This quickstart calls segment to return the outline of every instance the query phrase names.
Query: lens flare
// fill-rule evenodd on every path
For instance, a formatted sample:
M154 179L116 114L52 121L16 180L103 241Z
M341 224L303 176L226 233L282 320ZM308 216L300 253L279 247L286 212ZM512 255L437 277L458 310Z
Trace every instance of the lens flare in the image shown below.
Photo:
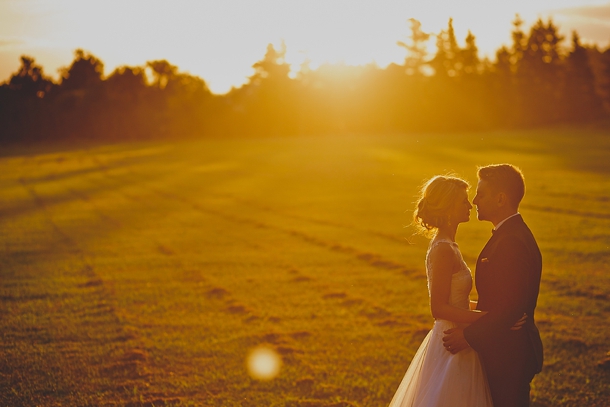
M274 350L267 347L261 346L252 350L249 355L247 361L247 368L250 375L254 378L260 380L270 380L277 376L280 370L281 364L281 358Z

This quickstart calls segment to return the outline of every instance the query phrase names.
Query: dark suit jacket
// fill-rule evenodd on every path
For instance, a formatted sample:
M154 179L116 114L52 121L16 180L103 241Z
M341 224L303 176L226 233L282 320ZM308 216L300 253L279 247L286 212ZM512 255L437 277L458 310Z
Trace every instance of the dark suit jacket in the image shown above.
M496 365L518 363L527 365L528 375L532 377L541 370L543 361L542 344L534 319L534 312L538 297L542 266L541 254L534 237L519 214L505 221L492 236L482 251L477 261L475 279L479 297L477 309L489 312L477 321L464 329L464 335L471 347L479 353L487 371L492 373L496 370L504 370L508 366L494 366ZM511 331L510 329L525 312L527 316L527 322L521 330ZM500 354L508 356L500 358Z

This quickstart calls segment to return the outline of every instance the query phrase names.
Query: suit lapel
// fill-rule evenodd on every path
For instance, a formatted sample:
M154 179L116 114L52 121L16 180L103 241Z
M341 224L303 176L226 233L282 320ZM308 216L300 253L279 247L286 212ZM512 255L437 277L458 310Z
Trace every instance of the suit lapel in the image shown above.
M498 230L492 231L492 235L482 250L477 262L481 260L482 255L491 247L492 247L492 243L496 240L501 236L509 233L521 224L523 224L523 220L520 214L517 215L509 219L503 224L501 226Z
M497 233L494 233L489 239L482 250L477 260L477 266L481 261L488 253L493 244L494 241L497 240Z
M504 235L511 232L518 225L523 222L521 216L517 215L509 219L496 231L492 235L482 250L477 260L475 271L475 284L480 298L485 296L487 291L492 283L493 279L493 269L483 263L489 262L495 253L496 242Z
M475 283L479 296L485 296L487 290L493 279L493 269L483 263L488 263L495 256L497 242L501 237L511 233L524 222L520 214L509 219L496 231L492 235L482 250L477 260L475 271Z
M519 214L517 214L517 215L507 220L506 221L494 234L494 236L497 235L504 235L508 233L510 233L524 224L523 217Z

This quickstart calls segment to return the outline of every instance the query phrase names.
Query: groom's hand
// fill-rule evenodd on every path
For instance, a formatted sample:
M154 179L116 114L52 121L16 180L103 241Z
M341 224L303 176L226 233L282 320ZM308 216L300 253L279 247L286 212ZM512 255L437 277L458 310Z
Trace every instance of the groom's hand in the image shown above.
M464 337L462 328L452 328L444 331L445 336L443 338L444 346L447 350L453 354L455 354L461 351L470 347L470 346Z

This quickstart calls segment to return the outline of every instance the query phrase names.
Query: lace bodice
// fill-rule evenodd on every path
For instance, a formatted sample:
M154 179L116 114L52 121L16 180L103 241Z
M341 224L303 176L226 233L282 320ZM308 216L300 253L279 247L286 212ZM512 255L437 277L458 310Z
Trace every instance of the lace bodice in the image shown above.
M428 283L428 289L430 294L431 281L434 275L434 264L430 260L430 253L438 244L446 244L450 245L455 255L455 260L459 265L459 270L452 275L451 287L449 303L456 308L469 309L469 295L472 288L472 279L471 272L467 265L463 259L457 243L446 240L438 240L430 243L426 257L426 267Z

